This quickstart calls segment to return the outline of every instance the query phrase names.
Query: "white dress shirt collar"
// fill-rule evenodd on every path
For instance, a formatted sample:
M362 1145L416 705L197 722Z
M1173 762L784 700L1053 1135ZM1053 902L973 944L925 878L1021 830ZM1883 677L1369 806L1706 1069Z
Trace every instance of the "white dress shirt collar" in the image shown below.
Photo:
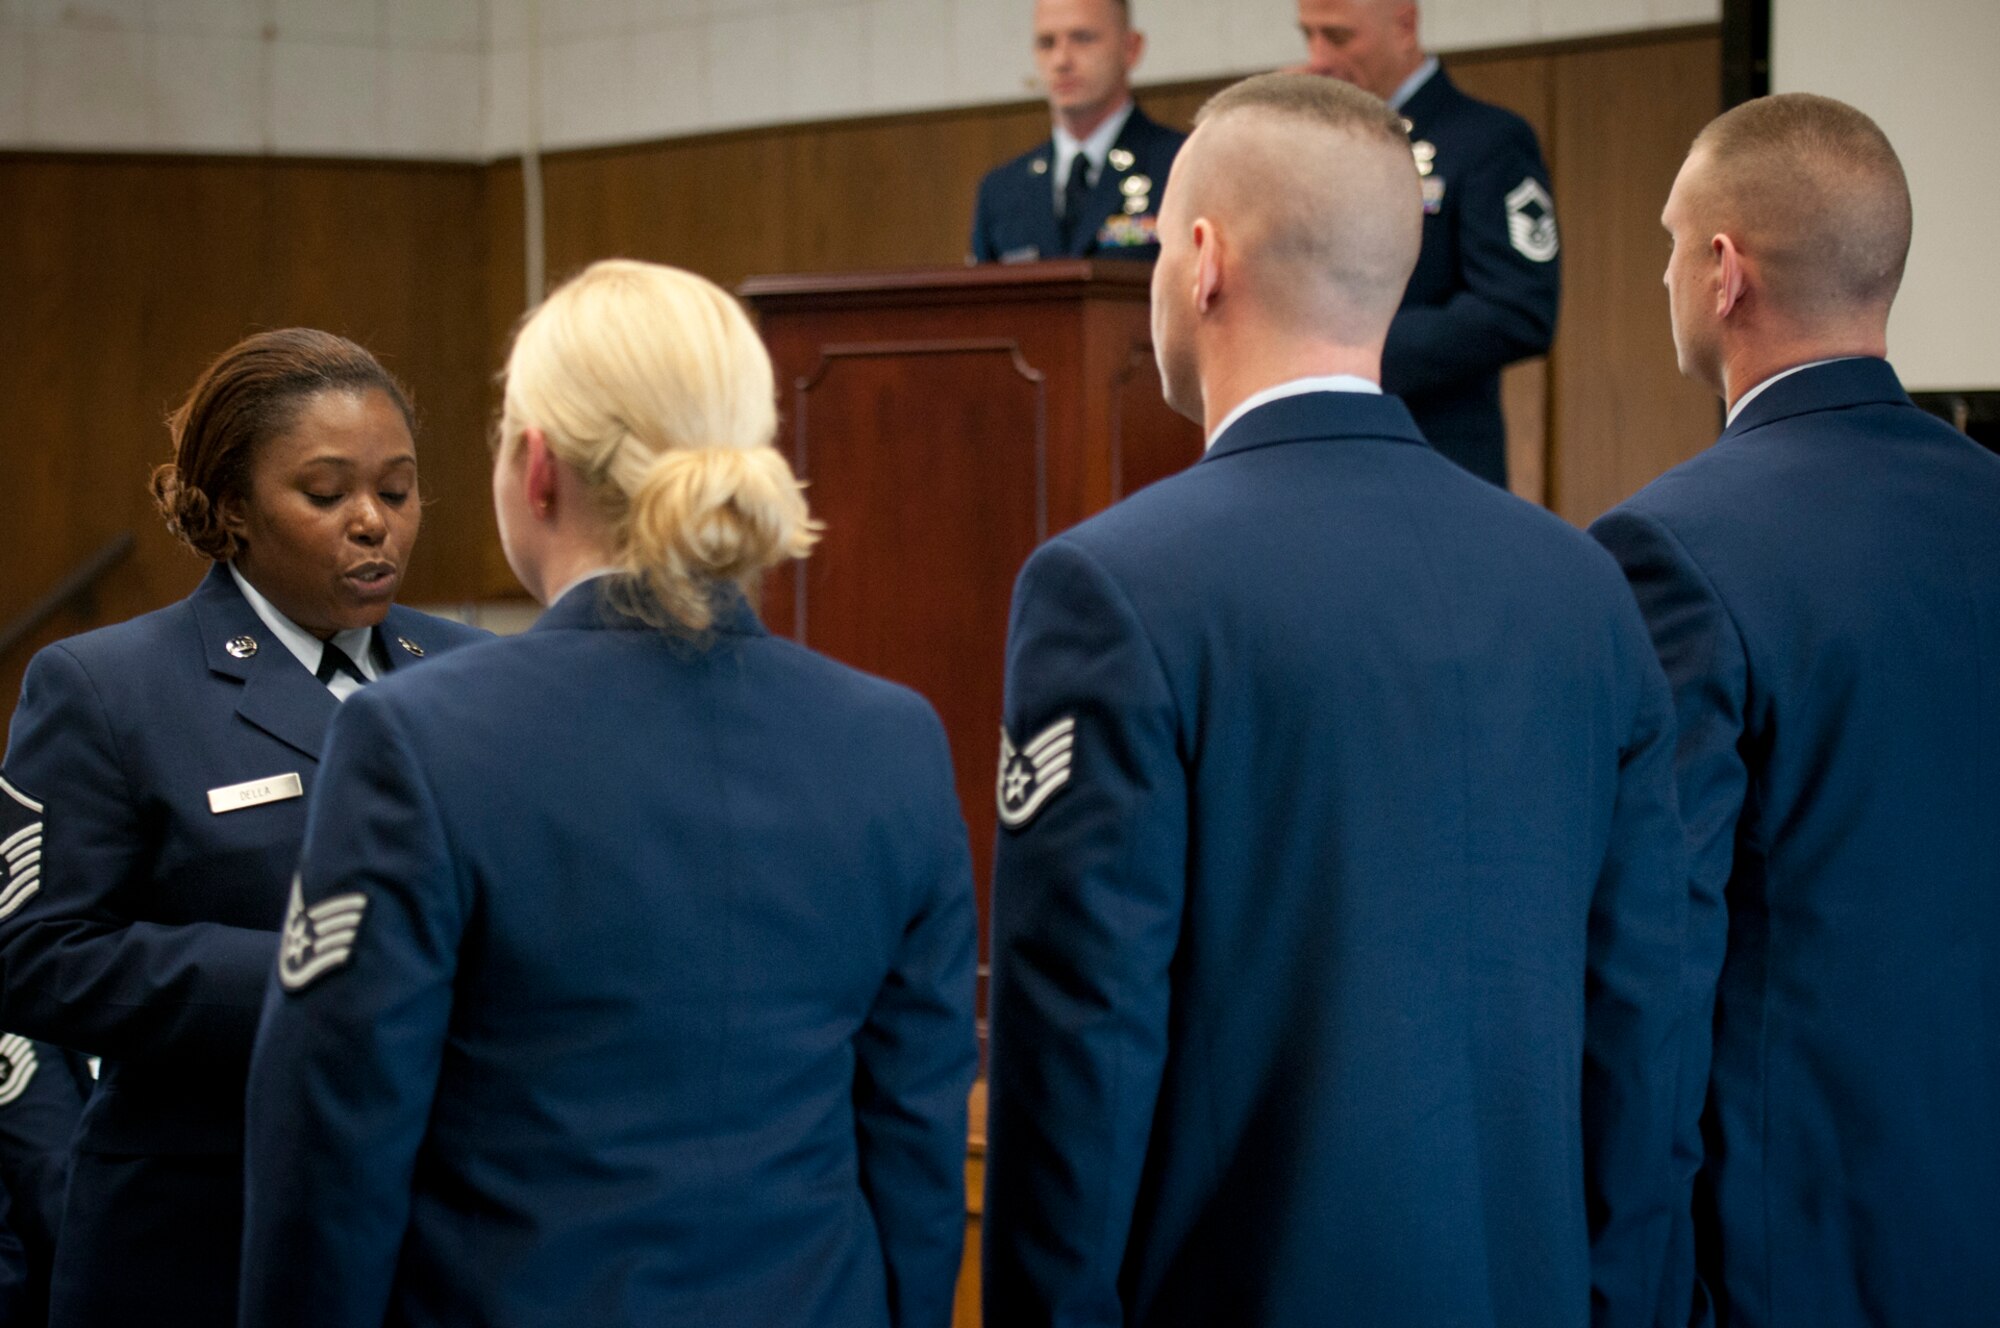
M1110 151L1133 111L1134 103L1129 99L1085 139L1079 140L1059 123L1054 128L1055 161L1051 176L1055 197L1061 198L1074 160L1080 153L1089 162L1090 175L1086 178L1094 185L1096 176L1102 169Z
M283 615L231 562L229 571L237 586L258 617L310 674L317 675L325 643ZM363 627L337 633L332 640L356 665L371 682L381 673L374 659L373 628ZM338 673L326 685L338 700L345 700L364 684L343 673Z
M1389 107L1400 113L1406 104L1440 68L1440 60L1435 56L1429 56L1402 82L1388 100Z
M1835 357L1811 362L1792 367L1769 376L1745 392L1727 412L1725 428L1733 425L1744 409L1757 397L1769 388L1783 379L1806 370L1853 357Z
M1382 390L1379 384L1356 375L1343 374L1300 378L1276 385L1252 395L1232 410L1206 440L1205 451L1232 426L1254 409L1285 398L1319 392L1347 392L1380 395Z

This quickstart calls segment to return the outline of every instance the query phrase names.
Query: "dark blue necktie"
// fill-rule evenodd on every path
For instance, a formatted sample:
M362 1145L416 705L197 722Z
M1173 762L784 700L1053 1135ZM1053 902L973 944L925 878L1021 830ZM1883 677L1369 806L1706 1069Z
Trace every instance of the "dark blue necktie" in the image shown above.
M321 683L329 683L341 672L347 673L356 681L364 684L368 681L354 661L331 640L323 644L322 658L315 675Z
M1063 193L1062 230L1066 249L1074 249L1078 235L1086 233L1087 200L1091 190L1088 180L1090 162L1084 154L1078 153L1071 162Z

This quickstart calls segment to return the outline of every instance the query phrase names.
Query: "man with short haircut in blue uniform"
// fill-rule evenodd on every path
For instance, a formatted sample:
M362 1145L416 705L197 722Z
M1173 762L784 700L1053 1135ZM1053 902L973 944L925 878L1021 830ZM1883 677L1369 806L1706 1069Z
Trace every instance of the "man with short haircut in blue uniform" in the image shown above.
M1887 361L1887 323L1911 241L1911 197L1893 146L1865 114L1829 98L1792 94L1751 101L1713 122L1696 140L1662 214L1673 244L1665 276L1681 370L1728 403L1720 441L1601 519L1592 531L1625 567L1673 686L1679 718L1679 788L1695 876L1689 951L1689 1116L1700 1115L1706 1145L1691 1234L1701 1273L1689 1314L1739 1328L1967 1327L2000 1321L2000 541L2000 460L1912 404Z
M1055 124L1051 140L987 173L979 186L970 246L970 262L1021 262L1069 257L1151 260L1157 255L1157 200L1184 135L1150 120L1132 100L1129 78L1143 51L1144 36L1132 27L1128 0L1034 0L1034 56Z
M1533 129L1517 115L1462 93L1420 42L1418 5L1412 0L1299 0L1299 22L1309 50L1306 70L1356 84L1389 102L1405 119L1423 186L1423 250L1388 336L1383 362L1383 390L1402 396L1432 446L1473 472L1503 487L1507 483L1505 426L1500 401L1500 370L1508 364L1546 353L1554 335L1560 292L1560 244L1548 175Z
M1208 429L1205 458L1043 545L1016 586L1008 651L995 878L985 1304L992 1325L1314 1325L1318 1328L1561 1328L1653 1324L1671 1217L1687 1202L1671 1167L1687 872L1673 796L1671 697L1618 568L1581 531L1468 475L1429 449L1404 406L1378 388L1381 349L1420 241L1419 182L1398 117L1374 96L1330 80L1271 74L1222 93L1203 114L1166 191L1152 330L1168 402Z

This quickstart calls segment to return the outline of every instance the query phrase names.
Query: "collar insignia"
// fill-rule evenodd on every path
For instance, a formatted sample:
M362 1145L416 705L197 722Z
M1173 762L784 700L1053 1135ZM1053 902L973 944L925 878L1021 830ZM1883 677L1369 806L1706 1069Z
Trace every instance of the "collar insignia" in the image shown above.
M259 644L253 636L241 635L231 639L225 643L224 649L231 657L241 660L246 660L255 656L259 650Z

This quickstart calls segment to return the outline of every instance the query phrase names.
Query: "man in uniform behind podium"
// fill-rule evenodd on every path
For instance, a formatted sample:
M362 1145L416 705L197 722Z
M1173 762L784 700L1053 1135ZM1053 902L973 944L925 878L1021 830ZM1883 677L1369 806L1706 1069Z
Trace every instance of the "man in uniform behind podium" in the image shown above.
M1386 101L1406 119L1422 183L1425 214L1421 256L1390 331L1383 363L1383 390L1403 397L1425 435L1441 453L1494 484L1506 485L1506 436L1500 401L1500 370L1509 363L1546 353L1552 341L1559 298L1559 240L1547 173L1532 127L1511 112L1464 95L1421 44L1415 0L1299 0L1299 23L1309 51L1304 70L1354 83Z
M1034 7L1034 56L1055 123L1051 140L987 173L978 190L970 253L970 262L1021 262L1068 257L1151 259L1157 255L1156 204L1184 134L1151 121L1132 100L1129 78L1145 47L1143 35L1132 27L1128 0L1036 0Z

